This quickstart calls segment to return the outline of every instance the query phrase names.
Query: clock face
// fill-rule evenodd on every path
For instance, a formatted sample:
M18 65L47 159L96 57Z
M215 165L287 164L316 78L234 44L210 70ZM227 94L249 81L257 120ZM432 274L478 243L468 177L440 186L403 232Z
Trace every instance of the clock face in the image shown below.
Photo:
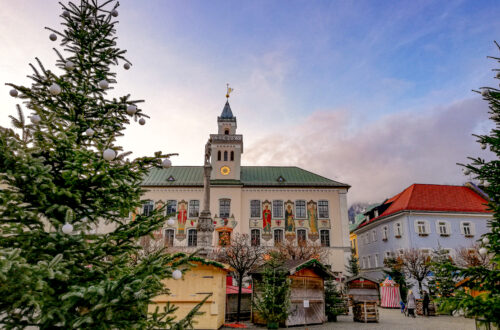
M231 171L229 167L228 166L224 166L222 167L221 167L220 171L222 175L228 175L230 172Z

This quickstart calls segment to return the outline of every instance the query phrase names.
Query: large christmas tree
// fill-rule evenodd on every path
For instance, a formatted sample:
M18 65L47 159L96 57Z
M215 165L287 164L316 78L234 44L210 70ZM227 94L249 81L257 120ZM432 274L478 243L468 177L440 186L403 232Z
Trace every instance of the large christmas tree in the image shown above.
M484 235L481 242L482 246L478 252L482 255L490 255L490 264L465 267L458 265L447 265L450 275L462 281L468 289L463 289L456 290L453 296L442 299L442 308L450 310L463 310L467 315L498 324L500 312L500 158L500 89L492 87L481 87L480 92L484 100L488 102L490 118L494 122L494 127L489 134L481 135L476 135L482 149L489 148L495 156L490 160L479 158L470 158L472 162L463 169L466 175L471 174L479 180L481 186L489 196L488 206L493 213L489 225L491 232ZM496 79L500 79L500 68L493 69ZM500 65L500 57L490 57L496 61ZM499 51L500 45L495 43ZM472 294L480 291L479 295Z
M129 96L111 98L106 94L116 82L112 68L122 64L126 71L132 66L124 57L125 51L118 48L115 37L119 3L112 1L83 0L78 4L62 5L62 30L48 28L48 42L58 42L56 70L50 70L37 59L37 66L32 65L32 85L28 87L11 84L10 95L22 100L23 106L18 106L18 115L11 118L16 129L0 128L0 324L7 328L20 328L31 325L47 328L162 328L181 327L189 323L193 313L178 325L172 319L170 305L167 311L147 314L151 298L166 291L161 282L164 278L181 275L175 268L186 263L187 257L166 255L160 251L149 254L138 254L138 239L160 228L165 220L163 208L157 208L130 221L128 216L141 206L141 180L151 167L170 166L168 155L159 154L130 161L115 142L133 118L144 126L146 115ZM107 234L95 229L104 222L110 230ZM29 109L29 122L24 117L22 107Z

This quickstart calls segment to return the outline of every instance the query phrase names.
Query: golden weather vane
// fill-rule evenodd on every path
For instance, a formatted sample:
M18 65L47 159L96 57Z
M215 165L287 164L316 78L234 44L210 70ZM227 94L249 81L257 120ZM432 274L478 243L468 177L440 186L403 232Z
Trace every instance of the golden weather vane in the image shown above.
M229 83L225 84L227 85L227 89L226 98L228 99L230 97L230 93L234 91L234 89L230 87L229 88Z

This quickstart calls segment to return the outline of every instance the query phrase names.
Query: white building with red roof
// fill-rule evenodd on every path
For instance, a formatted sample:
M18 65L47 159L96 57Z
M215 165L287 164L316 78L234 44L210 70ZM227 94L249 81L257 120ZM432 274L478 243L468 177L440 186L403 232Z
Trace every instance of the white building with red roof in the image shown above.
M488 221L493 215L488 209L486 195L478 188L470 183L463 186L424 184L413 184L400 193L388 199L378 206L365 213L366 219L353 231L358 237L359 261L363 273L368 273L373 277L382 279L383 275L384 258L396 256L407 249L419 249L429 254L440 246L452 253L456 248L473 246L482 235L490 231Z

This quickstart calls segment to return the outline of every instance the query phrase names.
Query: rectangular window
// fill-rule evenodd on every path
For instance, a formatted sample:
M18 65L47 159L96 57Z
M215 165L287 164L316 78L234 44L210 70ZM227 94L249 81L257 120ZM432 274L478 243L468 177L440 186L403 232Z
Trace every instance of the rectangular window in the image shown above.
M362 260L362 268L365 269L366 267L366 257L363 257Z
M401 223L397 222L399 223L395 223L394 229L394 233L395 237L399 238L400 237L402 236L402 232Z
M329 218L329 212L328 205L328 201L323 200L319 200L321 201L318 201L318 217L321 218Z
M320 236L321 246L324 247L330 247L330 243L329 230L321 230L320 232Z
M143 207L143 215L148 216L153 212L154 206L154 202L152 201L146 201Z
M427 234L426 231L426 225L425 221L417 221L417 230L418 234Z
M303 246L307 245L307 234L306 230L302 229L298 229L300 230L297 230L297 242L299 246Z
M172 229L166 229L164 233L164 239L165 245L166 247L170 247L174 246L174 230Z
M372 242L375 242L377 239L376 230L372 230Z
M439 231L440 235L448 235L447 227L447 223L445 222L440 222L438 223Z
M175 216L175 215L177 211L177 201L175 200L168 200L166 204L166 216L172 217Z
M364 237L364 243L365 245L369 244L369 237L367 232L363 237Z
M388 227L386 226L384 226L382 230L382 239L384 240L388 240Z
M283 230L279 229L275 229L277 230L274 230L274 244L275 246L280 244L283 243Z
M188 230L188 246L191 247L196 247L197 245L197 230L195 229L192 229Z
M251 200L250 203L250 217L253 218L260 218L261 216L261 204L260 200Z
M272 207L272 214L273 218L283 218L283 201L281 200L273 200Z
M471 225L469 222L464 222L463 225L463 229L464 235L468 236L472 236Z
M199 200L190 200L189 203L189 217L198 217L199 215Z
M230 215L230 199L220 199L219 202L219 216L222 218L228 218Z
M367 268L371 268L371 261L372 257L370 256L368 256L367 261Z
M251 246L260 246L260 230L256 229L252 229L251 232Z
M306 202L303 200L299 200L295 202L295 204L296 218L301 219L307 218L306 217Z
M374 267L377 268L378 266L378 259L379 255L377 254L375 254L374 257Z

